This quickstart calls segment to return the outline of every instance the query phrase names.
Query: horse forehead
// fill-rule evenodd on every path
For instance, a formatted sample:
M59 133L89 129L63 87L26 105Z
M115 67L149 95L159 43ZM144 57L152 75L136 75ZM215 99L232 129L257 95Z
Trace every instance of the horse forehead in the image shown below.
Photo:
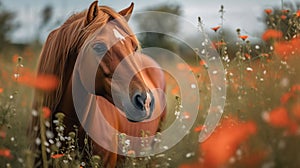
M111 46L118 42L118 41L122 41L125 40L128 35L126 33L123 29L118 26L114 24L107 24L94 34L94 38L92 38L96 41L102 41L106 43L107 43L107 45Z

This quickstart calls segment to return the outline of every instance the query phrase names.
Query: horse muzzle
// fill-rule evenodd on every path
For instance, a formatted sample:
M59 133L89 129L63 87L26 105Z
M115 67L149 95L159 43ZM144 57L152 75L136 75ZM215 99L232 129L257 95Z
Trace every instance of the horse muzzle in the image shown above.
M124 111L128 120L131 122L140 122L147 119L151 118L155 105L155 100L153 95L152 92L149 92L135 91L133 95L132 93L131 100L129 101L125 101L125 103L123 103Z

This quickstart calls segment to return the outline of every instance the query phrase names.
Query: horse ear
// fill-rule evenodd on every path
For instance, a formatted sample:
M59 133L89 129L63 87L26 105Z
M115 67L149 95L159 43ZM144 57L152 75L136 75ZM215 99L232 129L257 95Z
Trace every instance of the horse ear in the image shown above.
M134 7L134 3L132 2L130 6L128 8L124 9L119 12L120 15L124 16L124 18L128 21L129 20L132 13Z
M93 21L96 17L98 14L98 9L99 11L98 6L98 2L97 0L93 2L90 6L87 13L86 18L85 25L87 25Z

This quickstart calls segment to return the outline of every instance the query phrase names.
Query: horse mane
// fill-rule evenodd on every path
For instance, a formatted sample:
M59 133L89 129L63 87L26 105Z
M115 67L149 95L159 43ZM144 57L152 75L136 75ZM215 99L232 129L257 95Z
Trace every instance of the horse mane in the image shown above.
M49 92L41 92L37 91L35 97L34 108L37 108L43 106L49 107L52 112L54 112L59 104L65 89L67 88L68 83L71 78L74 66L79 52L87 38L97 30L111 20L116 19L116 21L120 27L127 33L129 34L134 43L139 44L137 39L133 34L126 21L120 14L116 12L112 9L106 6L98 6L99 11L97 16L93 21L86 25L86 17L88 10L86 10L76 14L74 14L68 19L58 28L50 33L43 47L40 57L38 65L38 74L50 74L54 75L59 79L59 83L57 88L53 91ZM121 18L120 20L115 18Z

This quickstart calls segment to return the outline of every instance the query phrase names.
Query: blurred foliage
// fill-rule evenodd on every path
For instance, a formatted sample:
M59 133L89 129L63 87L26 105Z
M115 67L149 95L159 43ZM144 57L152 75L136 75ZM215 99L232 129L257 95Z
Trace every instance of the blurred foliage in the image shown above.
M151 28L155 30L162 30L162 32L167 32L174 33L178 32L180 22L179 24L176 20L168 20L167 22L162 20L163 19L156 18L152 15L141 15L143 16L138 16L136 22L138 23L138 27L142 30L145 30L150 27ZM152 47L158 47L166 49L173 51L176 49L176 45L172 38L164 34L148 32L147 33L139 34L138 37L140 41L143 48ZM146 9L146 11L152 11L169 13L177 15L181 15L182 14L182 10L180 5L174 5L165 4L157 6Z
M10 42L9 35L17 28L17 24L14 22L15 14L16 13L6 10L1 2L0 3L0 45L0 51L4 49L6 45Z

